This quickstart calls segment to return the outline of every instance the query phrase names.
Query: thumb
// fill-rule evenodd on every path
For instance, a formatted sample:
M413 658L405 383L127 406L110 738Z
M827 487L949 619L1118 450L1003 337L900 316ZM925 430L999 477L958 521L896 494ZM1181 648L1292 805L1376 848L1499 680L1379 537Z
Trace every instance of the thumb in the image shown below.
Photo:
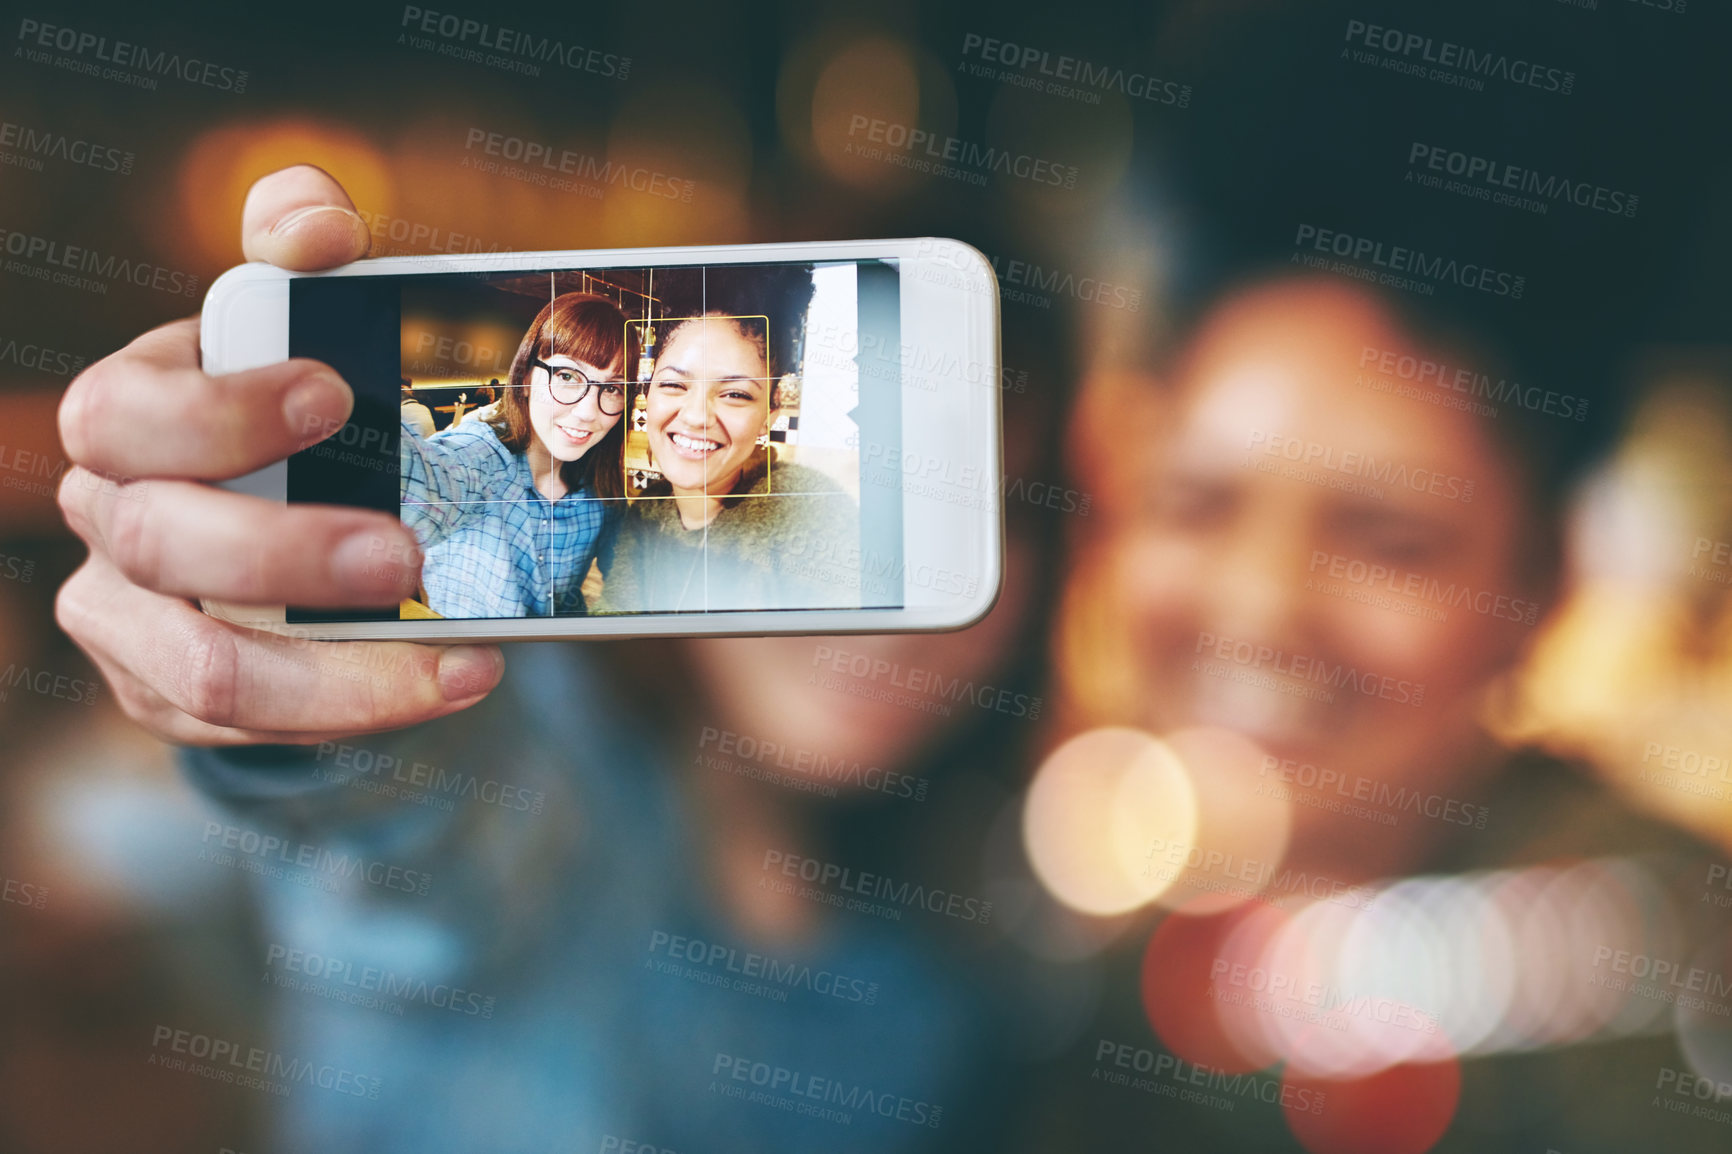
M370 234L341 185L331 175L312 165L298 165L263 176L250 189L243 212L242 249L248 260L265 261L283 268L308 271L333 267L364 257L370 246Z

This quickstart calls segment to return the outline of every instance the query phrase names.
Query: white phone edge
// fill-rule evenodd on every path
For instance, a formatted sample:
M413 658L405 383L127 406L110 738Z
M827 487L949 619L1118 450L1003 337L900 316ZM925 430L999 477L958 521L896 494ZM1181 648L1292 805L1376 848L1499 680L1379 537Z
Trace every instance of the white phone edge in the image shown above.
M966 435L943 459L1002 478L1002 439L999 293L993 265L978 249L947 237L878 240L435 255L370 259L315 273L296 272L257 262L231 268L210 284L201 313L201 348L205 372L226 373L288 359L288 281L303 276L415 275L439 272L510 272L569 268L882 259L899 261L903 345L940 311L912 304L911 285L927 298L948 295L956 302L963 323L934 335L958 345L956 358L933 357L932 389L914 389L903 377L904 453L909 433L946 426L909 419L907 406L932 407L936 419L939 399L964 402L965 413L949 412ZM993 608L1003 583L1003 531L1002 486L992 484L973 532L959 536L935 525L926 542L973 540L966 568L944 572L979 574L974 592L943 604L908 604L910 583L904 580L904 607L891 609L768 610L708 615L682 614L288 623L283 606L248 606L208 599L200 603L207 614L240 626L304 640L387 640L446 643L698 636L759 636L953 631L975 624ZM286 500L287 462L278 462L221 487L278 501ZM938 521L953 520L966 503L914 502ZM258 315L237 341L231 314L243 304ZM915 533L904 532L904 577L917 567L906 555ZM921 261L933 267L924 278L910 273ZM905 490L905 524L911 507Z

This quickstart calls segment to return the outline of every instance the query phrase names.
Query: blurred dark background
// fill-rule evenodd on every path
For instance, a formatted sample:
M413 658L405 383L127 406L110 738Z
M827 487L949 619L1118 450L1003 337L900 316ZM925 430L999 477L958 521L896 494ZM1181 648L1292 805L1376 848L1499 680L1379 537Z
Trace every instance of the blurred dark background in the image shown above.
M293 161L321 164L349 188L384 254L938 235L959 237L993 256L1005 295L1003 361L1027 386L1006 391L1017 461L1029 476L1062 477L1064 415L1090 373L1155 357L1192 302L1235 273L1290 261L1302 224L1458 256L1527 277L1520 301L1442 290L1450 307L1598 404L1584 438L1619 438L1649 412L1647 450L1672 472L1669 491L1693 514L1678 532L1722 540L1729 487L1722 446L1732 285L1732 114L1722 66L1728 23L1718 5L1695 1L1683 12L1635 0L1316 3L1238 0L1127 4L469 5L457 14L593 47L588 69L542 64L536 77L428 50L402 4L14 6L6 18L0 118L0 665L95 683L93 669L53 626L52 593L81 557L50 495L63 465L52 412L72 373L154 325L196 312L208 282L239 260L238 217L250 181ZM257 1009L238 957L250 917L238 878L213 878L160 847L198 818L167 751L128 726L106 694L36 693L12 687L0 702L0 873L16 885L0 908L0 1151L217 1150L251 1134L256 1106L193 1078L158 1082L117 1039L196 1012L244 1020ZM1385 25L1529 58L1574 74L1568 95L1493 80L1479 93L1344 59L1349 21ZM1667 667L1630 687L1613 638L1598 650L1592 615L1562 618L1605 658L1602 683L1537 679L1526 727L1587 758L1628 739L1617 710L1667 697ZM1633 217L1554 202L1544 214L1488 204L1406 180L1418 142L1639 195ZM1074 166L1073 188L993 173L980 183L918 172L853 152L860 116ZM215 63L199 82L158 75L154 89L61 67L31 38L47 24ZM1065 97L974 74L988 38L1162 81L1160 100L1095 86ZM97 254L79 285L44 282L45 255L74 245ZM1732 836L1732 815L1700 808L1670 815L1706 838ZM607 165L661 179L641 190L606 178ZM1694 419L1654 418L1683 387ZM152 287L102 272L110 257L129 262ZM510 158L571 153L565 172ZM1089 279L1132 294L1089 300ZM1082 530L1074 520L1050 527L1055 541Z

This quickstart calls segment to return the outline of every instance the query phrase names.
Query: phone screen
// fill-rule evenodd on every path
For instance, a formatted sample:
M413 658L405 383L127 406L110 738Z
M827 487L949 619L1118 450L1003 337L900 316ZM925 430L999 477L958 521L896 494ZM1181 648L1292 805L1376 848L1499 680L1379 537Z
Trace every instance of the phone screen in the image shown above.
M901 608L903 601L903 471L895 466L902 429L899 270L892 260L297 278L290 283L290 353L330 363L352 385L357 404L345 427L289 460L289 500L369 507L394 513L414 532L424 556L420 589L395 610L288 609L289 622Z

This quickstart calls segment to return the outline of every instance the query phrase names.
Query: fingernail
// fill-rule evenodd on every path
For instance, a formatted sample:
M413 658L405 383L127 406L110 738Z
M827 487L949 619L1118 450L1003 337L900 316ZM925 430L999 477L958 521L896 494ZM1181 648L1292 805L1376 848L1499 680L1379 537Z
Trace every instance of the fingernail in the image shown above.
M353 227L357 227L364 231L366 227L356 211L339 206L329 205L313 205L300 208L284 216L274 223L269 231L270 236L284 236L299 227L305 222L321 213L337 213L351 222Z
M503 671L502 655L496 648L479 646L457 646L444 651L439 659L438 680L442 695L448 701L464 700L486 692L496 684Z
M304 447L325 439L343 426L352 409L352 394L344 381L329 370L314 370L290 390L284 400L284 420L299 446Z
M332 551L330 565L333 578L358 597L370 600L399 599L413 593L418 582L422 564L422 555L417 546L406 544L398 535L372 530L363 530L347 537Z

